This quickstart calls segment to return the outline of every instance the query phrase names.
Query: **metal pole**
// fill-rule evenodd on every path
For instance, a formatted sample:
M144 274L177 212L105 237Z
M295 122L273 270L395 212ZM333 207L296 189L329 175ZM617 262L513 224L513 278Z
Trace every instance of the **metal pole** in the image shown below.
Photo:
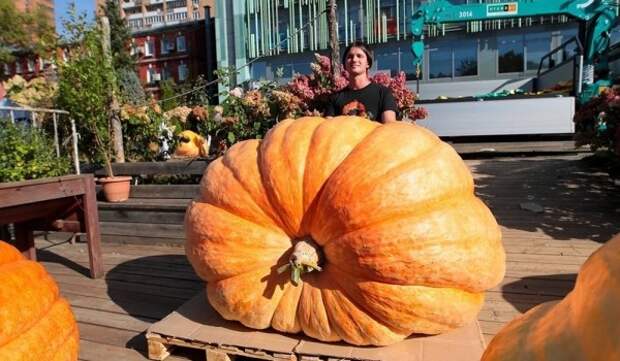
M15 124L15 121L14 110L10 110L10 117L12 124Z
M72 117L70 121L71 123L72 134L73 148L73 155L74 167L76 172L79 176L80 172L78 154L78 140L76 128L75 121Z
M32 125L34 128L38 128L36 117L36 113L33 111L31 111L31 117Z
M57 122L57 115L54 111L54 113L52 113L53 122L54 130L54 143L57 157L60 157L60 151L58 135Z
M577 94L581 94L582 90L583 76L583 55L579 55L578 58L578 70L577 89Z

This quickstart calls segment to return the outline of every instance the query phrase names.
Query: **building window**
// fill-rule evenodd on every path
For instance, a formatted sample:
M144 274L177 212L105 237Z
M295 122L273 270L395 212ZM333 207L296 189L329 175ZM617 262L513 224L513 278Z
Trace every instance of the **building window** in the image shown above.
M408 80L416 79L416 68L414 65L414 57L412 51L408 45L401 46L399 50L400 54L400 71L405 72L406 78ZM420 73L420 80L423 76L422 71Z
M478 41L476 40L472 41L464 40L455 44L454 49L454 67L455 77L466 76L474 76L478 75Z
M27 59L27 71L30 72L34 72L35 70L35 64L33 60L31 59Z
M153 56L154 54L154 41L152 40L146 40L144 44L144 55L147 56Z
M19 61L16 61L15 66L15 71L17 74L21 74L23 72L22 65Z
M180 82L181 82L185 81L188 77L188 69L186 64L182 63L178 65L178 78Z
M11 70L9 64L7 64L5 63L3 67L4 75L7 76L5 75L9 75L11 74Z
M266 78L266 64L263 62L256 62L252 64L251 65L251 71L252 79L257 80L265 80Z
M526 34L525 39L526 57L527 59L526 64L527 70L538 70L541 59L551 50L551 33L535 33L533 34ZM548 60L543 65L543 69L548 68Z
M156 69L151 66L153 65L149 65L149 68L147 69L146 76L146 80L147 84L153 84L161 80L161 76L157 71Z
M506 36L498 37L498 69L500 73L523 72L524 68L524 52L523 35L516 35L514 36Z
M446 46L437 47L429 48L429 79L446 78L450 78L453 76L452 67L452 49Z
M399 69L399 48L396 46L390 46L384 47L375 50L375 62L377 71L386 71L390 72L390 76L395 76Z
M186 50L186 45L185 36L183 35L178 35L176 39L176 43L177 51L180 52L185 52Z
M170 73L170 72L167 65L166 66L165 62L162 68L161 75L161 80L164 81L165 81L171 78Z
M168 52L168 50L166 44L165 38L161 38L160 41L160 53L163 54L167 54Z

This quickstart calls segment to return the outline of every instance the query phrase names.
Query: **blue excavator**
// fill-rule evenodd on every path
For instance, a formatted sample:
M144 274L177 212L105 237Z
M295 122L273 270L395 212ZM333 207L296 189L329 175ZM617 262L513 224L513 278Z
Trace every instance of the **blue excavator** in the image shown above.
M609 77L608 55L610 47L610 32L618 20L617 9L610 0L518 0L506 2L488 3L454 4L446 0L431 0L421 5L412 17L410 26L414 41L411 47L414 55L414 65L418 70L418 79L424 52L424 31L425 25L438 25L450 23L491 20L549 15L566 15L578 20L580 24L580 34L578 38L582 53L579 58L578 67L576 74L574 95L579 103L583 103L599 93L600 88L611 85ZM595 82L595 74L599 75Z

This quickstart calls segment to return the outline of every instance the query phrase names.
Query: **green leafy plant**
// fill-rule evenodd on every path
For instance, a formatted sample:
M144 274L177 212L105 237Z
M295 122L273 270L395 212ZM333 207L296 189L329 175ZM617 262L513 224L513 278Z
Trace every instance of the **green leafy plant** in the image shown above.
M0 182L5 182L26 180L39 178L59 176L71 173L71 165L68 158L60 157L56 156L55 150L52 142L46 134L40 129L31 127L25 124L13 124L9 120L0 119Z
M104 163L108 177L113 177L111 162L112 158L109 109L111 89L116 89L115 74L112 64L105 60L104 51L102 47L102 33L98 26L87 24L83 15L77 15L74 8L70 8L69 19L63 23L68 34L68 42L73 45L68 60L59 66L59 87L58 106L69 112L76 121L80 135L80 148L92 163Z

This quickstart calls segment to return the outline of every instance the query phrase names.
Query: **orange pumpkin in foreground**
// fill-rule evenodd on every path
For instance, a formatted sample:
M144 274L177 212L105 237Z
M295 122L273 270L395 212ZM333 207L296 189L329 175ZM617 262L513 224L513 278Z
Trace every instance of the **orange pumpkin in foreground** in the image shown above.
M262 329L270 327L289 333L301 332L323 341L344 341L357 345L387 345L403 339L413 333L435 334L461 326L475 319L483 301L485 290L494 286L504 277L505 259L499 227L488 208L474 196L472 176L464 163L453 149L423 127L402 123L381 124L356 117L338 117L328 120L317 116L280 122L262 141L250 140L236 144L222 157L211 163L203 175L200 198L189 206L186 216L186 253L197 274L206 281L208 300L224 318L239 321L248 327Z
M0 240L0 360L21 361L68 361L77 360L78 356L79 337L77 325L67 300L59 297L59 291L55 282L40 263L27 260L12 246Z
M484 353L482 361L603 361L620 360L620 235L609 241L589 257L579 272L574 289L561 301L547 302L537 306L509 323L493 339Z

